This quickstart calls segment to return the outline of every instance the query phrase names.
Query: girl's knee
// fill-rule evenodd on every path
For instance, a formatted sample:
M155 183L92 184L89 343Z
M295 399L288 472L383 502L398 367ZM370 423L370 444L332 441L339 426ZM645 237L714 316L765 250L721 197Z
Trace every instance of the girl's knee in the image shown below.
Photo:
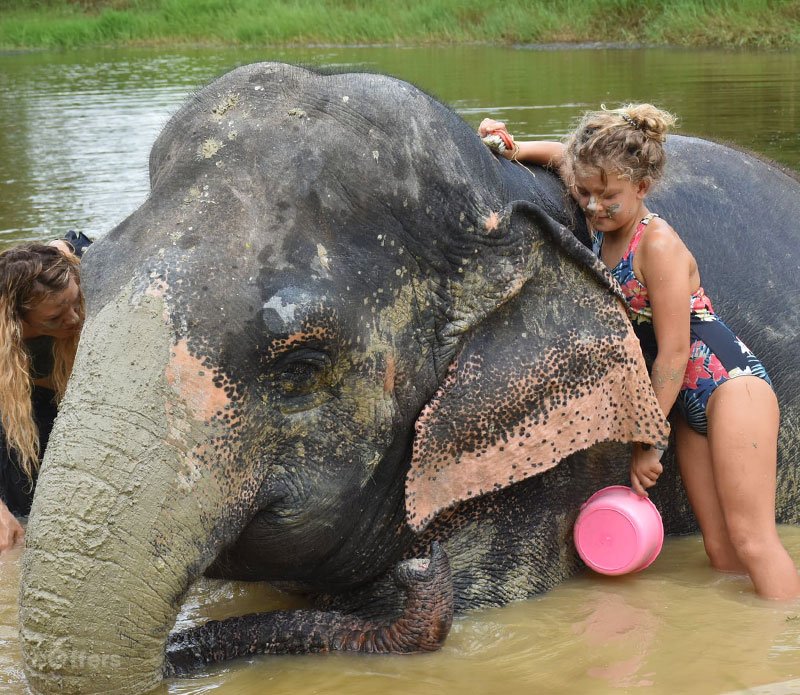
M750 566L754 563L765 561L777 550L782 547L776 531L757 530L746 524L738 525L729 525L729 532L730 542L737 556L745 565Z
M724 572L741 572L745 571L745 567L742 561L731 544L727 539L707 539L704 535L704 548L711 566L716 570Z

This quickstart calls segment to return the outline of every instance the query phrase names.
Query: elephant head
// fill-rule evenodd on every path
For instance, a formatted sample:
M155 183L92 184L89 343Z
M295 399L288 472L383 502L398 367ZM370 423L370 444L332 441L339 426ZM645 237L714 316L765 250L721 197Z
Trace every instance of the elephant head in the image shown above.
M544 471L572 453L606 440L664 442L666 429L635 342L606 271L567 230L561 190L544 171L531 178L527 202L516 201L508 162L496 160L458 116L408 83L373 74L322 74L273 63L237 68L199 92L173 117L153 147L150 162L151 194L142 207L88 251L84 264L88 316L71 382L47 451L30 521L21 590L21 636L29 681L36 692L142 693L161 679L165 643L186 588L201 574L265 580L305 593L349 591L382 576L406 554L418 532L439 512ZM81 668L86 654L106 660L100 677Z

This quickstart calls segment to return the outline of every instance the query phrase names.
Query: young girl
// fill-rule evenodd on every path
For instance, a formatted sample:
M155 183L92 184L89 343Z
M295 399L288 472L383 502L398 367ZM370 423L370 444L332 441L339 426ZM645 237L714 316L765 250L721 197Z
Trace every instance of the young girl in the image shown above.
M56 413L56 404L63 395L72 368L83 318L83 299L80 287L79 261L72 248L60 240L51 244L23 244L0 253L0 468L0 552L20 542L25 533L14 515L28 515L38 468Z
M647 103L587 113L565 142L514 142L502 122L484 119L478 133L506 158L548 166L557 170L585 214L592 233L593 248L621 285L630 316L650 369L652 386L665 414L673 413L677 460L687 493L703 534L704 546L714 569L748 573L759 596L784 600L800 595L800 576L777 534L775 522L776 459L779 412L777 400L764 367L716 315L701 286L697 263L674 229L646 206L645 197L663 173L666 158L663 142L675 118ZM641 495L655 484L662 470L658 450L635 444L631 464L631 486Z

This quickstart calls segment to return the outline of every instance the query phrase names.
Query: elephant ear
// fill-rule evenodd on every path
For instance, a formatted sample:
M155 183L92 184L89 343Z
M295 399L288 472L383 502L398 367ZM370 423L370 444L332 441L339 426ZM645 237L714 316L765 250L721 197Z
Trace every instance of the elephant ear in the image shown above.
M439 389L418 418L411 465L406 482L406 508L408 524L416 531L422 530L437 513L460 502L499 489L548 470L570 454L608 440L664 445L670 430L652 390L638 340L630 327L618 286L600 261L565 228L529 203L516 203L507 218L507 234L527 240L529 252L524 264L525 281L516 283L520 289L470 330Z

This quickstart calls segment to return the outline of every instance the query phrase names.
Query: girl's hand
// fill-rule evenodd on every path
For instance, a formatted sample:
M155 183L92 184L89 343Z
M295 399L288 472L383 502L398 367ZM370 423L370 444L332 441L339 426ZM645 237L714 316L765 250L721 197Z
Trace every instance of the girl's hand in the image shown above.
M648 496L646 489L654 486L663 471L663 467L660 461L661 451L652 447L645 449L638 443L634 443L630 472L631 484L633 489L638 495L646 497Z
M504 123L490 119L484 119L479 126L479 135L486 146L495 153L507 159L515 159L519 151L519 146L515 143L513 138L507 130Z
M0 553L10 549L23 542L25 533L25 530L16 518L0 500Z
M505 123L500 121L494 120L489 118L485 118L481 122L478 129L478 133L482 137L495 132L502 131L508 134Z

